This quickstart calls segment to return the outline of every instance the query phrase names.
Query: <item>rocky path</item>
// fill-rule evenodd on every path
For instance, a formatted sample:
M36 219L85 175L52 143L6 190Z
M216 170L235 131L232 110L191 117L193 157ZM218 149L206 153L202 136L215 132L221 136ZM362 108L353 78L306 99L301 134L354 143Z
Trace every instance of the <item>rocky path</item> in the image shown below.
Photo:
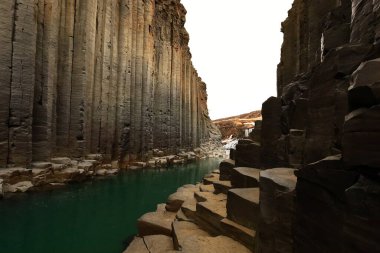
M264 171L258 169L246 167L242 168L235 167L235 161L228 159L220 163L219 169L204 177L203 182L196 185L186 185L181 187L167 199L166 204L159 204L156 211L143 215L138 221L138 235L123 253L134 253L147 252L151 253L166 252L186 252L209 253L217 252L234 253L254 252L258 247L257 242L260 235L260 242L285 247L290 243L289 238L276 238L277 245L274 241L272 228L278 228L290 232L291 228L287 224L287 218L292 215L292 199L296 182L293 169L275 169ZM275 204L286 204L283 207ZM259 226L264 228L258 232Z

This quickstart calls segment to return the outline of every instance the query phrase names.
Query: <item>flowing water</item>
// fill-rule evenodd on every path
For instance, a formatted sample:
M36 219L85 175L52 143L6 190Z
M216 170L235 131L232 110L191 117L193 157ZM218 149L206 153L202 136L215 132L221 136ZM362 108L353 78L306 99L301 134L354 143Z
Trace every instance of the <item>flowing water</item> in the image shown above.
M23 194L0 202L0 253L120 253L124 250L126 242L136 233L136 221L142 214L155 210L157 204L165 202L168 196L180 186L185 184L199 182L204 175L216 168L220 161L216 159L210 159L168 169L154 170L130 171L117 176L76 185L72 185L56 191L31 194Z

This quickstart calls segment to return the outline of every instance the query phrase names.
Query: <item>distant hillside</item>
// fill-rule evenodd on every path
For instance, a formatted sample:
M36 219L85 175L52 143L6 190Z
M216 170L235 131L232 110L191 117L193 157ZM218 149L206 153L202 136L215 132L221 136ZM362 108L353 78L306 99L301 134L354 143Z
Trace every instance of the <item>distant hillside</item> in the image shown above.
M226 139L230 137L231 136L236 138L240 138L244 137L244 133L246 128L252 128L254 122L262 119L261 111L253 111L251 112L235 116L214 120L213 122L220 130L222 134L222 139Z

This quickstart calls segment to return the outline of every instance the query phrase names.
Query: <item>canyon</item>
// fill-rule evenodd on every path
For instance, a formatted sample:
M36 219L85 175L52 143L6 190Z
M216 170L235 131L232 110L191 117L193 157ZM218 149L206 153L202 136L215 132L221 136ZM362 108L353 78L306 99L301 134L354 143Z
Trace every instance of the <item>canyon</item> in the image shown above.
M261 112L226 119L227 123L255 119L255 128L247 138L240 138L228 157L198 183L181 186L152 212L142 215L137 221L137 233L124 253L183 252L311 253L330 252L345 253L380 252L380 126L380 0L294 0L287 19L281 24L284 37L277 73L277 97L271 97L263 103ZM186 11L179 0L97 0L91 1L69 0L9 0L0 2L0 86L0 167L0 198L4 191L24 192L37 184L53 186L57 184L83 180L83 178L118 173L121 168L134 169L164 167L213 156L221 156L220 142L221 134L208 115L206 86L192 64L189 46L189 36L184 27Z
M188 46L189 36L184 27L186 11L178 1L172 0L143 1L137 0L98 0L92 1L58 0L8 0L0 2L0 45L0 167L33 167L33 162L48 161L55 157L66 157L79 159L89 154L101 154L105 162L117 162L120 167L137 160L147 160L153 156L153 150L158 149L168 154L178 153L180 149L193 149L210 140L219 136L218 130L211 122L208 115L206 85L198 75L191 61L191 54Z
M284 38L277 73L277 97L271 97L262 104L260 128L247 139L240 139L230 154L230 158L221 162L218 169L205 176L200 184L182 186L153 212L142 216L138 221L139 235L125 252L157 252L152 242L162 241L162 252L219 252L304 253L339 252L343 253L380 252L380 231L378 226L380 219L380 148L379 110L380 56L380 0L329 0L323 1L295 0L282 27Z

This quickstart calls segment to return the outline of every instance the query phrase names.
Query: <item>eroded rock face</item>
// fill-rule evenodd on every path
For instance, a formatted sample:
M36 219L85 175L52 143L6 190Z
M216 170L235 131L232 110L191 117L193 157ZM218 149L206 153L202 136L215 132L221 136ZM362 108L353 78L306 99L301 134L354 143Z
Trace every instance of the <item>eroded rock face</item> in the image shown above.
M293 219L290 212L275 213L277 199L266 192L266 181L260 177L261 196L260 201L262 226L259 232L263 252L274 252L273 233L279 233L275 238L287 238L282 245L283 252L309 253L314 252L364 252L379 248L379 234L373 226L375 220L379 220L379 178L380 165L378 144L380 140L379 130L380 82L379 45L380 1L376 0L331 0L325 1L295 0L288 18L283 24L284 39L281 61L278 67L278 98L270 98L263 105L263 126L261 138L262 167L276 168L281 161L296 169L297 183L293 192L294 200L288 199L288 206L293 206ZM271 231L264 223L271 224L286 216L288 223L275 231ZM288 246L294 241L294 251ZM294 234L289 238L289 228Z
M186 11L179 0L151 0L147 1L133 0L99 0L78 2L67 0L57 2L53 0L19 0L0 2L0 11L5 14L0 18L0 87L2 91L0 95L0 166L11 164L27 166L33 161L48 161L52 156L67 157L80 157L90 153L103 153L106 160L128 161L149 156L153 148L175 153L179 148L196 147L210 138L218 138L219 133L208 117L206 85L202 81L192 64L188 44L189 36L184 27Z

